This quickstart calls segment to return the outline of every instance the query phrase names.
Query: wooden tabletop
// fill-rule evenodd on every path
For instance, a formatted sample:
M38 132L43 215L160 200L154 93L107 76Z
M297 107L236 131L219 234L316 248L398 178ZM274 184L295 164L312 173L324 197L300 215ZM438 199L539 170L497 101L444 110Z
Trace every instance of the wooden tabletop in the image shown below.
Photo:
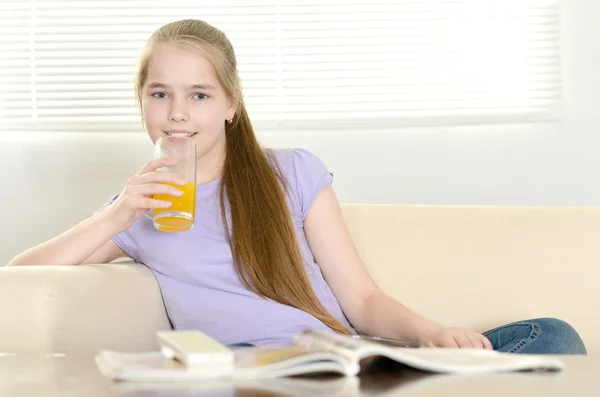
M525 396L531 397L576 396L598 396L600 392L600 360L587 356L560 356L566 365L566 370L556 373L516 373L471 377L462 377L446 375L428 374L385 362L369 367L359 378L347 378L335 376L302 377L255 381L236 384L225 382L218 383L210 382L182 384L128 383L109 381L100 374L91 355L52 355L28 353L20 354L0 354L0 396L21 397L41 396L50 397L80 397L133 396L137 397L230 396L267 396L350 397L365 396L398 397L431 397L435 396L488 397Z

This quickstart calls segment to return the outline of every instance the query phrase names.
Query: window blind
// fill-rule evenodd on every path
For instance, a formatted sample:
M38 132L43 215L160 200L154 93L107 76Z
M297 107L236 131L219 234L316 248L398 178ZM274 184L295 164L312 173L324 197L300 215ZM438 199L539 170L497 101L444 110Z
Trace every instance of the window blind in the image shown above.
M218 1L72 0L1 0L0 5L0 82L4 88L0 101L0 130L140 131L141 125L134 98L132 82L139 53L146 39L163 24L182 18L202 19L225 31L236 50L246 103L255 127L276 129L393 127L420 124L448 124L482 122L523 122L555 118L561 108L560 5L558 0L393 0Z

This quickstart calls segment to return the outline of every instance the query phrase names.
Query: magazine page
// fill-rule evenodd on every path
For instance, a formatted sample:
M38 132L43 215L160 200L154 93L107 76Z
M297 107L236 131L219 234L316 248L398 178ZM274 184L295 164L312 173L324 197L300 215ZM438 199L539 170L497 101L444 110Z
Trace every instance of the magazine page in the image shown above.
M530 370L543 371L556 371L564 369L564 363L559 358L540 355L524 355L508 353L501 353L493 350L458 348L424 348L418 349L396 348L387 348L379 353L385 357L420 370L435 372L472 375Z
M292 377L285 378L244 380L236 381L237 386L247 390L268 391L282 396L291 397L358 397L360 394L360 378L353 376L337 377L316 377L306 378Z
M183 381L191 379L199 379L214 378L219 376L211 371L209 368L204 371L194 371L189 369L182 363L176 360L166 358L161 352L135 353L122 353L110 351L101 351L95 357L95 361L101 373L108 378L120 381Z
M302 348L313 350L322 350L329 351L352 362L357 362L365 346L365 342L360 340L355 339L349 336L337 334L332 332L328 332L311 330L305 330L296 335L293 339L293 345Z
M235 355L236 378L264 378L288 376L306 374L313 374L325 372L332 372L344 375L355 375L359 370L358 365L353 361L323 349L311 349L299 347L285 348L274 346L262 346L234 349Z
M363 340L357 340L350 336L320 331L305 331L297 336L294 340L295 345L310 348L326 348L336 353L350 358L358 362L363 359L371 357L385 357L420 370L434 372L460 374L479 374L528 370L562 370L565 366L558 358L545 356L521 355L480 349L424 348L414 348L392 347Z
M231 396L250 395L273 395L291 397L359 397L361 380L357 377L322 376L314 377L297 377L262 379L210 379L198 381L162 382L115 382L108 386L110 390L114 395L122 395L133 396L150 394L155 395L175 396L184 393L183 395Z
M114 380L129 381L161 381L220 378L237 378L241 379L266 378L272 378L307 374L334 373L350 376L355 375L359 370L358 365L328 351L316 351L298 348L287 348L275 346L265 346L234 349L235 361L235 371L226 373L219 369L209 365L189 367L177 360L166 357L161 352L137 353L121 353L110 351L100 351L95 358L98 367L105 376Z

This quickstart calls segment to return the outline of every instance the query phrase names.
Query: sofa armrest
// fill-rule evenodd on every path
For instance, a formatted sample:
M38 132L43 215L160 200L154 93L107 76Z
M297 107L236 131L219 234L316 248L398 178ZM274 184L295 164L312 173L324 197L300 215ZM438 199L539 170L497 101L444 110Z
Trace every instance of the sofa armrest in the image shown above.
M155 331L171 328L166 314L159 287L152 272L144 266L129 261L117 264L66 266L13 266L0 268L0 310L2 322L0 329L0 351L11 352L39 351L44 352L93 352L103 348L121 351L147 351L157 349Z

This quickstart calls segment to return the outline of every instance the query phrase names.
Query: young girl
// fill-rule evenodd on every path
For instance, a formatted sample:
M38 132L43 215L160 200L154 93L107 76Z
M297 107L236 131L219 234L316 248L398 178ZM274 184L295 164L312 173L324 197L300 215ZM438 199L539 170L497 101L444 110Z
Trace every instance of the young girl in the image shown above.
M152 209L169 207L169 203L153 199L154 194L182 195L180 190L163 183L184 184L175 175L157 169L172 164L164 158L151 161L137 174L130 178L123 190L93 216L61 235L17 256L9 265L106 263L127 256L150 268L158 280L169 316L175 329L198 329L226 344L249 344L288 343L297 332L307 328L328 330L345 334L356 333L415 340L427 346L478 348L527 353L586 353L585 347L575 330L564 322L554 319L537 319L504 326L483 334L464 328L448 328L422 317L388 296L377 287L362 263L345 226L339 204L331 186L332 176L320 160L305 150L266 150L258 143L243 102L234 49L223 33L205 22L197 20L183 20L165 25L152 35L142 55L136 81L136 91L145 127L152 142L168 134L183 133L193 138L197 146L197 201L195 227L186 233L158 232L145 214Z

